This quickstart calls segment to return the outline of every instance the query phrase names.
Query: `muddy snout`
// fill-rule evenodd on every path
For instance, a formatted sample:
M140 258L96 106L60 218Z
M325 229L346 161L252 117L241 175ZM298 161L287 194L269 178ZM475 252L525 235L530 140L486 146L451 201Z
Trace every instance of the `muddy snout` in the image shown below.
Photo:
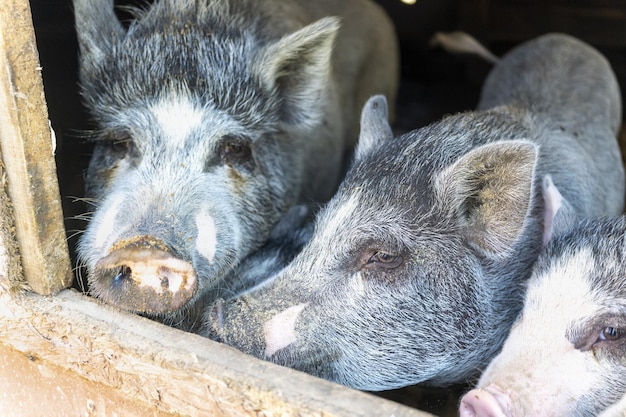
M212 339L234 347L244 352L264 359L268 359L267 350L267 336L264 330L266 322L274 315L273 309L269 311L261 308L255 308L255 300L244 296L236 300L227 300L219 299L206 309L204 318L205 328L201 330L201 334Z
M96 263L93 273L90 277L90 286L93 293L105 301L127 310L151 314L166 313L175 311L183 307L194 295L198 287L197 275L191 263L174 256L162 241L148 236L141 236L119 242L115 244L107 255Z

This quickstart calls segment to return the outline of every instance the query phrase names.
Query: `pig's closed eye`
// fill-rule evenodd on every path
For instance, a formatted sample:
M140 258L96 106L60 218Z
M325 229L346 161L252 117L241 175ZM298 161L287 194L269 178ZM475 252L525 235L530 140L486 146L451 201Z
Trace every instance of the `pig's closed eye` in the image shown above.
M114 153L122 155L123 154L127 154L132 144L129 140L125 140L121 141L116 141L110 142L109 146Z
M130 135L125 133L117 133L109 136L105 138L105 142L110 152L114 155L119 158L123 158L128 155L134 156L136 153L135 145Z
M384 251L375 251L365 262L363 265L364 268L372 268L393 269L399 267L403 262L403 256Z

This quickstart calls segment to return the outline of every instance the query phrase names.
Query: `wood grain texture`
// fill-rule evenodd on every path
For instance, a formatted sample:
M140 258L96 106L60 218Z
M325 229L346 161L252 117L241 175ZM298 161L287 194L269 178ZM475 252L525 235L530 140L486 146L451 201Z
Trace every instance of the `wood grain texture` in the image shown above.
M0 289L0 341L7 348L21 353L42 366L50 364L85 380L121 394L127 399L144 405L146 411L195 416L365 416L424 417L429 415L405 406L253 358L234 349L199 336L167 327L147 319L126 313L100 303L73 290L65 290L55 296L43 297L33 293L10 294ZM81 393L81 387L76 386L74 391Z
M28 0L0 0L0 145L8 183L7 190L13 206L16 234L19 246L25 278L30 288L42 295L52 294L71 285L72 276L65 233L53 152L53 145L44 94L42 80Z

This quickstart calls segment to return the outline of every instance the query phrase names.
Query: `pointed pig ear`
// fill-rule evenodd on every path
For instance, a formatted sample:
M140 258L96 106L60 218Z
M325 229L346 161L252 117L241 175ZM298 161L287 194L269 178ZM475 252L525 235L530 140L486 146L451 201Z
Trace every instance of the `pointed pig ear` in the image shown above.
M283 103L282 114L283 121L289 124L303 124L316 125L323 116L327 88L330 82L331 74L331 59L334 40L340 25L338 17L325 17L281 39L267 48L263 52L256 69L262 82L270 89L276 88L279 92Z
M573 226L577 222L578 218L574 209L562 195L554 184L550 175L546 175L543 180L542 185L542 193L544 201L544 222L543 245L545 246L554 235L561 233Z
M360 133L359 141L355 150L355 159L358 159L368 153L376 144L393 138L393 133L388 121L388 111L386 98L382 95L374 95L365 104L362 110L361 116Z
M91 68L97 67L101 61L109 54L118 40L124 36L125 32L114 11L114 4L113 0L74 0L73 4L74 6L75 22L80 53L81 72L89 72Z
M519 140L500 142L484 145L471 151L441 173L435 183L441 201L446 205L450 205L466 237L472 244L488 256L504 256L513 246L522 232L532 205L533 193L533 177L538 153L537 146L528 141Z

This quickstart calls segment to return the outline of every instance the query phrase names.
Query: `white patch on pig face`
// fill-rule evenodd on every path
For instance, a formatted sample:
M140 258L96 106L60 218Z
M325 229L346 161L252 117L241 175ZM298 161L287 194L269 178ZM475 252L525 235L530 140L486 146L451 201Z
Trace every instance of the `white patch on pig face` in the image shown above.
M265 323L264 328L264 332L266 345L265 356L269 357L279 350L288 346L297 340L297 334L295 331L295 324L298 317L308 303L305 303L290 307L276 315Z
M196 250L211 263L213 263L217 246L217 232L214 220L210 214L206 211L202 210L195 216L196 227L198 232L196 240Z
M183 144L192 131L201 126L204 114L187 99L183 97L176 97L176 98L161 101L151 107L151 110L155 117L165 137L172 143Z
M114 230L119 229L119 224L116 220L124 198L113 193L111 202L107 207L103 207L99 209L98 213L104 213L100 216L94 217L93 221L95 222L92 226L95 230L94 248L105 249L108 245L108 241L112 240Z
M478 387L487 387L493 384L503 389L510 397L513 415L535 415L552 416L571 415L577 399L595 386L597 377L604 372L591 351L578 351L567 337L567 330L575 321L594 316L599 304L594 299L587 277L595 268L593 257L589 250L583 250L572 255L556 259L550 270L542 275L533 275L530 281L522 316L514 326L500 353L491 363L480 379Z

